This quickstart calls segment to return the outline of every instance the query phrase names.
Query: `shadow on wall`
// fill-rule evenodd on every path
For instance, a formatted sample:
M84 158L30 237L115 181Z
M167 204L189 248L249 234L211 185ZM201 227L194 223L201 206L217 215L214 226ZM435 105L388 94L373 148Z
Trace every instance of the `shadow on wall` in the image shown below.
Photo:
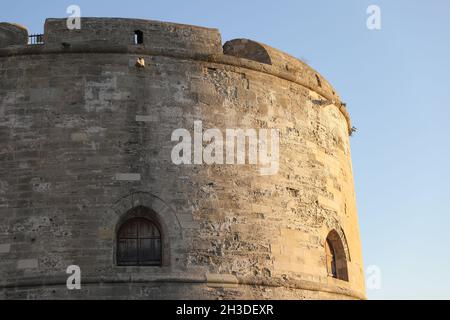
M272 61L270 56L268 52L264 46L257 42L246 39L235 39L225 43L224 47L223 45L224 54L231 55L236 57L243 58L270 65L272 65Z

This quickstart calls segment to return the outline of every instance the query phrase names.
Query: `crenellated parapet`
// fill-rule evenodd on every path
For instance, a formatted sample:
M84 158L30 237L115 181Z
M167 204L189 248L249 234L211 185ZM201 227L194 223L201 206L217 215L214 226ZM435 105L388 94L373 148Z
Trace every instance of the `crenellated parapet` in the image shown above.
M112 44L123 46L143 45L146 48L160 50L165 50L169 51L174 50L187 53L208 54L220 54L222 51L221 36L218 30L214 29L180 24L146 20L130 19L125 19L82 18L81 23L81 29L77 30L72 30L68 29L66 19L47 19L45 23L44 34L44 42L51 46L54 45L59 45L63 42L71 44L81 43ZM141 34L142 38L141 43L136 43L135 38L136 34Z

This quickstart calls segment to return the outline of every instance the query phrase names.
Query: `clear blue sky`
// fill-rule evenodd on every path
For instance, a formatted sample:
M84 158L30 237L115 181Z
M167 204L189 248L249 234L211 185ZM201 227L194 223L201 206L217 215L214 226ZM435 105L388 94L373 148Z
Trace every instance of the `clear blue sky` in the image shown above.
M43 31L45 17L65 17L67 5L76 4L81 7L83 16L128 17L160 20L220 28L224 40L236 38L249 38L264 42L305 60L325 76L335 87L348 106L354 124L359 130L352 140L353 161L365 265L378 265L382 272L382 290L368 290L368 297L373 299L384 298L450 298L450 79L450 0L388 0L244 1L185 0L173 1L130 0L126 1L48 0L39 2L15 0L2 7L0 20L21 23L36 33ZM370 32L366 27L366 9L371 3L380 6L382 15L382 30Z

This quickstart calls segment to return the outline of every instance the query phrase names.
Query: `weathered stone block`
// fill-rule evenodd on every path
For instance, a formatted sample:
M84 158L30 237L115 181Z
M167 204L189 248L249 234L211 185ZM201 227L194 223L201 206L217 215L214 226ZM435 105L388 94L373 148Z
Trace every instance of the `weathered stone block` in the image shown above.
M4 47L16 45L26 45L28 42L28 33L27 29L19 25L15 24L6 23L2 22L0 25L0 48L4 48Z
M17 269L21 270L22 269L34 269L38 268L38 260L36 259L23 259L17 261Z

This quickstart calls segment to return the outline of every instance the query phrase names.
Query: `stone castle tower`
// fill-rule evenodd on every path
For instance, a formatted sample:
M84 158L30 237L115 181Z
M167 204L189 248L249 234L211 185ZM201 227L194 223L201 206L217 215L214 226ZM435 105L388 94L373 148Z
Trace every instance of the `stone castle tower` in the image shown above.
M103 298L168 299L364 299L364 277L351 163L349 137L351 130L349 115L331 85L317 72L302 62L272 47L251 40L237 39L222 44L219 30L162 22L126 19L82 18L80 30L68 30L65 19L47 19L44 35L29 38L26 29L15 24L0 23L0 298L51 299ZM171 157L175 144L171 134L180 127L194 133L195 121L201 121L204 129L279 129L279 170L274 175L261 175L256 164L174 164ZM68 290L66 268L72 264L81 268L81 290Z

